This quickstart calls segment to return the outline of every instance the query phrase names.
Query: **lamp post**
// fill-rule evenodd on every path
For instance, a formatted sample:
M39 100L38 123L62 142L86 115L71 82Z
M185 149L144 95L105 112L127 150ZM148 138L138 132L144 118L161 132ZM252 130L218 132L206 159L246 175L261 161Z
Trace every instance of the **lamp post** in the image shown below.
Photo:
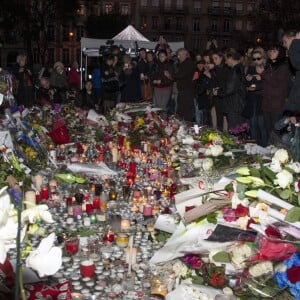
M71 53L70 57L72 58L72 61L75 61L76 54L75 56L74 52L74 47L75 49L74 44L74 35L75 35L73 31L70 31L69 33L70 43Z

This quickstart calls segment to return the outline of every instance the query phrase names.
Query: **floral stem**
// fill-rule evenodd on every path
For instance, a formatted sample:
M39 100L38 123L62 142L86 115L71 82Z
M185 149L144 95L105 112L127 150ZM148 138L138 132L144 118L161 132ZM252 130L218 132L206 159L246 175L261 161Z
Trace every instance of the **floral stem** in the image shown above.
M18 277L19 275L19 283L20 295L22 300L26 300L26 296L24 287L23 282L23 266L20 266L19 272Z

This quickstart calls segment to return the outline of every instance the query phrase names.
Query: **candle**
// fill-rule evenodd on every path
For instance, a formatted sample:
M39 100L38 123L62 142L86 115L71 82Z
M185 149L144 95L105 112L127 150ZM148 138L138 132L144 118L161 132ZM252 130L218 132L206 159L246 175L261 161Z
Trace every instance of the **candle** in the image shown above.
M118 149L115 147L114 146L111 150L112 157L112 161L113 163L117 163L118 159Z
M91 221L89 217L85 217L84 220L84 226L89 227L91 225Z
M47 187L43 187L41 190L40 196L42 200L47 200L49 197L49 191Z
M122 219L121 221L121 225L119 226L121 226L121 230L125 231L129 229L130 229L130 220L126 219Z
M136 168L137 164L134 162L130 162L129 165L129 171L132 175L133 176L137 175L136 174Z
M25 194L25 201L28 208L32 207L36 205L36 192L34 191L26 191Z
M136 258L137 252L137 248L133 247L131 248L132 250L130 251L130 248L125 248L126 263L130 266L132 266L132 264L136 264ZM129 274L129 270L128 268L128 272ZM130 272L131 274L131 270L130 268ZM131 260L130 257L130 255L131 256ZM131 255L130 254L131 251Z
M75 218L79 218L77 217L82 215L82 209L81 205L73 205L72 209L73 213L73 215Z
M100 207L100 198L99 197L95 197L93 200L93 208L95 209L99 209Z
M152 216L152 206L150 204L146 204L145 206L144 204L143 211L143 215L144 217L148 217Z
M85 208L87 214L90 214L91 213L93 208L93 204L91 203L86 203Z
M38 191L41 191L41 188L43 184L43 176L38 174L39 175L37 175L34 177L35 181L35 186Z
M114 201L117 199L117 192L114 190L110 190L109 195L109 200Z

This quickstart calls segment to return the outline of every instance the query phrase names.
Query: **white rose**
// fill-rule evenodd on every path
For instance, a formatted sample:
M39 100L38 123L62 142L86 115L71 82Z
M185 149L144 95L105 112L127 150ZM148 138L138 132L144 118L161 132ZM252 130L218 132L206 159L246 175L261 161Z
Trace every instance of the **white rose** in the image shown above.
M212 169L213 165L213 160L210 158L207 158L203 159L202 163L202 167L204 171L210 171Z
M236 268L241 268L245 266L245 262L252 254L252 249L248 245L244 244L243 245L236 247L233 248L231 252L231 257L232 261Z
M276 177L277 179L274 180L274 183L278 185L283 189L287 187L291 184L292 184L293 180L293 175L289 172L287 170L283 170L277 174Z
M248 226L248 223L250 219L250 217L246 216L242 217L239 217L236 221L236 225L240 227L241 229L246 230Z
M205 156L211 156L212 154L211 148L207 148L204 153Z
M254 265L249 268L249 272L251 276L256 277L272 272L273 272L273 267L272 262L268 261L265 261Z
M216 156L218 156L222 154L223 152L223 147L220 145L215 145L211 146L211 155L215 157Z
M173 266L173 270L175 274L175 276L176 276L179 277L177 276L185 277L188 271L188 270L187 266L180 261L178 259L178 262L177 260Z
M272 161L269 167L273 172L278 173L282 171L280 170L282 170L280 161L273 157L272 160Z
M193 162L193 166L198 169L202 166L202 159L195 159Z
M273 157L274 158L280 162L282 164L284 164L288 162L289 158L287 150L283 149L280 149L276 151Z

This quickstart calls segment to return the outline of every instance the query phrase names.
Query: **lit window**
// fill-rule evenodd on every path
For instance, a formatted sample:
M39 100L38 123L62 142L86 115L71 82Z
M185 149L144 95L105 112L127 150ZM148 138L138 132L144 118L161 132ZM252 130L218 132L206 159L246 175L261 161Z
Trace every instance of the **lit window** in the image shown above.
M83 16L86 14L86 9L85 5L79 5L79 8L77 10L77 14Z
M106 14L110 14L112 12L113 8L113 7L112 3L106 3L104 6L104 11Z
M121 14L124 15L129 15L129 5L127 4L121 4L120 11Z

